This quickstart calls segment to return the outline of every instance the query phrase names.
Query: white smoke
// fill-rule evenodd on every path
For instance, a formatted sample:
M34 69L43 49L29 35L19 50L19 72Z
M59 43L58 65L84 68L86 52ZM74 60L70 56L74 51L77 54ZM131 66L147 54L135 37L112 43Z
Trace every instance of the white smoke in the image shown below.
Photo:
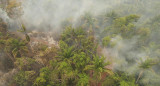
M68 18L72 18L74 23L76 20L84 14L84 13L89 11L90 12L94 15L98 15L100 12L109 10L111 8L115 6L119 5L125 1L127 0L124 0L89 0L54 0L25 0L23 4L23 6L24 14L22 18L26 25L30 25L28 27L34 26L36 28L41 28L46 29L51 28L55 30L56 29L60 27L62 21L63 21Z
M160 3L159 0L150 1L148 0L136 0L141 2L139 6L139 7L136 5L130 6L134 0L23 0L22 2L22 6L24 13L22 17L21 18L28 30L29 29L42 29L47 31L51 30L53 31L60 30L61 23L66 19L71 18L69 19L72 19L73 26L81 16L86 12L90 12L91 14L96 16L105 11L107 12L110 11L115 8L117 13L122 13L122 15L135 14L139 13L141 15L145 15L139 21L143 21L151 16L158 15L155 13L160 13L156 10L160 8L160 6L157 5ZM114 63L114 65L113 63L114 68L119 70L124 71L130 74L134 73L137 69L138 65L136 61L140 61L138 60L143 59L145 60L145 57L149 54L143 51L137 51L133 49L136 47L137 37L131 39L125 40L120 38L122 37L118 36L114 38L113 37L112 41L116 41L118 43L114 46L116 47L104 49L104 54L110 54ZM5 12L0 9L0 17L7 22L9 21L10 27L13 28L13 26L16 26L12 19L9 18ZM133 10L132 13L128 13L127 9L128 10ZM152 74L151 72L148 76ZM143 23L139 23L140 25ZM128 4L123 4L126 3Z

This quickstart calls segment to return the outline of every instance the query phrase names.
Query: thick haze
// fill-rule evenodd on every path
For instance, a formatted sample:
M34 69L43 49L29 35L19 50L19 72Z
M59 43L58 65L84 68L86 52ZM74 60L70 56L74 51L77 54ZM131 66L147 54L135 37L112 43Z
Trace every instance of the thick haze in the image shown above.
M119 5L125 1L127 0L124 0L89 0L55 0L26 0L23 5L24 14L22 18L24 21L26 23L31 26L33 26L36 28L37 28L36 26L47 29L51 28L55 30L56 29L61 25L61 22L69 18L72 19L73 23L75 23L77 19L81 16L86 12L90 12L94 15L98 15L100 12L104 11L108 11L113 7ZM47 27L49 28L46 28Z
M24 14L22 17L22 19L25 23L28 28L38 29L42 29L47 31L54 30L52 31L59 30L61 27L61 23L67 19L69 19L72 21L72 25L76 27L76 24L81 16L83 16L86 12L90 12L93 16L104 15L103 13L111 12L112 10L119 14L121 15L119 16L125 16L131 14L136 14L141 16L141 17L138 22L134 24L138 27L139 27L143 25L146 21L153 17L157 15L159 15L160 5L159 7L160 1L158 0L26 0L23 5ZM108 51L111 56L113 61L113 65L114 69L121 71L127 72L128 74L139 73L140 71L138 62L139 63L146 60L148 56L151 56L152 52L150 54L144 50L140 51L136 51L134 48L137 46L136 43L138 39L138 35L130 39L121 39L121 36L117 36L111 40L116 41L117 41L117 45L114 47L110 49L104 49L103 53L108 55ZM160 82L155 81L160 80L160 76L153 73L154 72L147 72L149 71L145 72L144 80L152 80L152 85L153 85ZM154 77L157 76L157 80L149 79ZM160 68L156 67L155 67L156 70ZM159 73L158 71L155 72ZM151 52L150 48L149 49Z
M24 0L23 4L23 8L24 14L22 17L23 21L27 24L28 27L41 28L50 29L54 30L60 27L60 26L62 22L63 21L67 19L71 19L74 25L79 17L80 17L86 12L90 12L94 15L98 15L103 12L108 12L114 10L114 9L120 13L124 15L131 14L137 14L141 15L143 19L140 20L142 20L151 16L156 15L156 13L160 13L157 10L158 7L159 9L158 3L157 5L158 0L150 1L152 0L64 0ZM132 10L132 12L127 12L127 10ZM120 11L124 11L123 13ZM119 8L118 9L118 10L115 9ZM153 9L152 10L152 11L149 10ZM138 1L140 2L137 2ZM122 10L119 10L120 9Z
M113 10L121 16L123 16L131 14L137 14L141 16L140 20L136 23L137 27L139 27L143 25L146 21L155 16L160 14L160 8L159 3L160 5L160 0L23 0L22 5L23 10L24 14L20 18L28 29L33 30L35 29L38 30L42 29L46 31L51 31L49 30L55 31L59 31L61 28L61 23L67 19L69 19L72 21L72 25L76 27L77 21L78 23L79 18L87 12L89 12L96 16L106 12L110 12ZM151 47L150 49L149 47L150 53L147 52L143 50L141 51L137 51L133 48L137 46L136 44L138 37L138 36L126 40L121 38L121 36L116 36L116 37L111 40L113 41L117 41L117 43L115 47L107 49L104 49L103 52L105 54L110 54L114 63L113 64L115 69L117 69L121 71L124 71L130 74L139 72L138 65L137 61L138 62L140 62L141 58L143 60L147 59L146 57L150 54L152 55ZM19 23L15 22L7 16L5 12L0 9L0 17L4 19L6 22L10 22L10 29L15 28L17 29L16 24L18 24ZM157 80L160 80L160 76L152 72L146 72L144 78L146 78L150 80L149 78L154 78L156 75L156 79L152 81L152 84L156 83L160 84ZM155 70L160 69L157 67L155 67ZM152 37L157 37L157 36L153 34L154 36ZM2 59L1 55L0 57L0 61ZM2 74L1 70L0 68L0 74ZM1 76L0 78L0 84L1 82ZM157 70L156 72L160 74ZM127 11L130 10L132 11Z

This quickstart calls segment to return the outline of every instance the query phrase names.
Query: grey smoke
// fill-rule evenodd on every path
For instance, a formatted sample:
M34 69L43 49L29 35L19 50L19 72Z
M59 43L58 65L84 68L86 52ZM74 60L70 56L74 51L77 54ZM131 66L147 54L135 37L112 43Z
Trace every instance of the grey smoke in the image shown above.
M141 27L143 23L144 23L152 17L156 15L160 14L160 5L159 7L160 1L158 0L136 0L139 1L137 4L135 0L23 0L22 2L22 6L24 14L21 18L28 30L29 29L34 29L38 30L42 29L48 31L54 31L61 30L61 23L68 18L72 20L73 27L74 26L75 26L81 16L86 12L90 12L92 15L97 16L105 12L109 12L113 10L114 10L122 16L132 14L137 14L141 16L140 20L135 24L139 27ZM103 53L108 55L107 59L108 57L112 62L113 60L113 66L115 70L118 70L123 71L127 73L132 74L140 70L138 68L138 63L141 59L145 60L149 53L143 50L141 51L137 51L133 49L137 46L136 44L138 37L134 37L130 39L126 40L125 39L121 39L121 36L116 36L118 37L112 38L112 41L116 41L118 43L114 46L116 47L104 49ZM160 80L159 72L157 72L160 68L156 67L154 69L158 74L155 75L154 73L150 72L145 73L143 78L141 82L147 82L147 80L151 80L150 78L154 78L157 79L155 80L152 79L152 84L154 86L153 84L160 84L156 81L157 80ZM13 20L9 18L5 12L0 9L0 17L5 21L9 23L10 25L10 29L17 29L18 25L17 20ZM152 50L150 53L153 54ZM112 57L112 59L109 58L110 57ZM154 37L156 37L155 34ZM148 49L151 50L151 48ZM127 11L130 10L132 11Z
M118 0L120 1L114 0L64 0L66 1L62 0L25 0L23 6L24 14L22 17L23 21L27 24L25 25L29 25L28 27L34 26L36 29L38 26L39 30L41 28L49 29L47 28L52 28L52 30L58 29L60 26L62 21L63 21L68 18L69 18L73 19L73 23L75 23L79 17L81 17L84 13L89 11L90 12L94 15L98 15L100 12L109 10L112 7L118 5L127 0Z

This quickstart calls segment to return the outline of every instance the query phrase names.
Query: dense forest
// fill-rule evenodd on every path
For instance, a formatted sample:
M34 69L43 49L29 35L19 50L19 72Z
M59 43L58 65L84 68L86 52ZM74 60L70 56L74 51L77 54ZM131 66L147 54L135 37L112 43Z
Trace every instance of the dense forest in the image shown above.
M0 0L0 86L160 86L160 0Z

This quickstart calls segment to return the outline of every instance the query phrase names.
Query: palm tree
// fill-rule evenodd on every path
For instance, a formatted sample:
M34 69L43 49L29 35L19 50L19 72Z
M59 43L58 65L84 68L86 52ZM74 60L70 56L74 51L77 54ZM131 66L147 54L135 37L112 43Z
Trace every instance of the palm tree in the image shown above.
M98 86L99 83L102 78L102 74L104 73L113 74L113 72L109 69L106 68L106 66L110 64L109 62L105 62L105 57L101 56L103 57L99 57L98 55L94 55L93 58L92 65L87 65L84 70L93 70L91 75L91 79L92 77L95 82L96 80L96 86Z
M96 20L90 13L86 13L83 18L85 21L85 25L86 23L88 28L89 26L88 32L89 34L93 34L93 28L95 25Z
M20 30L17 31L24 33L26 38L26 41L29 42L30 42L30 38L28 34L27 33L25 25L22 23L20 23L21 26L20 25ZM18 21L20 22L20 20Z
M27 46L26 45L25 41L20 41L16 39L11 38L7 40L7 45L5 49L6 49L6 51L10 52L10 50L14 58L18 57L16 56L19 55L21 56L23 53L23 52L27 52L28 50Z
M59 57L64 58L69 58L73 56L73 50L74 46L71 46L71 47L67 45L64 41L60 41L60 48Z
M153 71L152 67L158 63L156 62L152 59L146 59L146 60L140 63L139 66L139 67L141 70L136 81L137 84L142 75L145 70L149 70L149 68L152 72Z
M109 13L105 13L104 18L104 22L110 22L111 25L115 19L118 18L118 14L115 12L113 11Z

